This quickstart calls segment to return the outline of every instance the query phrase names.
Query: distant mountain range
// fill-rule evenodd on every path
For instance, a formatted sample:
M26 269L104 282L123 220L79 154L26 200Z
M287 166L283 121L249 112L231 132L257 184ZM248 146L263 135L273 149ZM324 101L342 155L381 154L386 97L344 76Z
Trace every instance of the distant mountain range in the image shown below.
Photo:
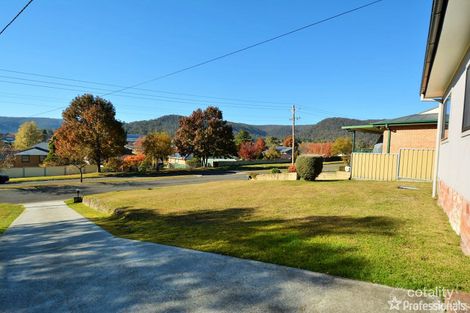
M308 125L300 125L296 126L296 133L298 137L303 140L314 141L331 141L342 136L348 136L347 132L341 129L341 126L366 124L372 122L372 120L362 120L334 117L324 119L316 124ZM179 124L180 115L166 115L155 119L138 121L123 124L126 130L130 134L135 134L144 135L154 131L165 131L174 136ZM291 125L254 125L241 123L229 122L232 126L234 134L241 130L246 130L254 137L262 137L271 136L279 138L283 138L287 136L291 133ZM36 122L39 128L46 129L56 129L61 126L62 119L44 118L6 117L0 117L0 133L14 133L23 122L32 120ZM368 134L360 134L359 139L363 142L369 145L375 143L378 135Z
M316 124L308 125L300 125L296 126L296 133L298 137L303 140L314 141L331 141L342 136L349 136L347 131L341 129L342 126L349 125L359 125L369 123L376 120L360 120L354 119L333 117L324 119ZM176 131L179 125L180 115L166 115L155 119L125 123L126 132L134 134L140 134L144 135L153 131L165 131L173 135ZM291 134L291 125L255 125L233 122L229 122L232 126L234 133L244 130L248 131L253 137L262 137L271 136L279 138L283 138ZM369 145L374 144L377 139L377 135L365 133L358 135L358 139Z
M32 121L36 122L37 126L42 129L50 129L54 130L60 127L62 121L61 119L47 118L38 118L16 117L4 117L0 116L0 133L15 133L18 129L21 124L27 121Z

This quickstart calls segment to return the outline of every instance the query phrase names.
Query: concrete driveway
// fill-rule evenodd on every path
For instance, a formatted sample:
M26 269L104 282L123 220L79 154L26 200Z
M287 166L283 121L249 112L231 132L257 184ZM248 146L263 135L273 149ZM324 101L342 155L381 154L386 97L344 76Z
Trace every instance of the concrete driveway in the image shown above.
M301 270L213 254L155 244L116 238L82 217L59 201L26 204L25 211L0 238L0 312L375 312L390 312L389 302L394 296L401 300L407 299L406 291L368 283L349 280ZM431 298L422 298L424 302L431 303L439 300Z

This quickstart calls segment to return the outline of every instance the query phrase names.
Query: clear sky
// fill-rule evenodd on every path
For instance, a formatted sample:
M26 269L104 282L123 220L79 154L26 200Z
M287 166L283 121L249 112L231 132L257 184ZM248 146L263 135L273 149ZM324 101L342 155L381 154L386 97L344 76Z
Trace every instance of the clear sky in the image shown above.
M174 1L148 0L35 0L0 38L0 116L27 116L60 117L61 110L43 113L67 105L74 96L87 92L99 95L119 87L61 80L4 71L20 71L125 86L132 85L220 55L361 5L369 0L282 0L190 0ZM433 105L420 102L419 91L432 0L386 0L370 7L186 72L141 86L152 91L129 90L106 97L116 106L118 118L127 121L155 118L167 114L188 114L197 107L218 104L227 120L256 124L289 124L289 105L293 103L299 107L300 124L314 123L326 117L337 116L365 119L395 117L422 111ZM3 0L0 4L0 27L4 26L27 1Z

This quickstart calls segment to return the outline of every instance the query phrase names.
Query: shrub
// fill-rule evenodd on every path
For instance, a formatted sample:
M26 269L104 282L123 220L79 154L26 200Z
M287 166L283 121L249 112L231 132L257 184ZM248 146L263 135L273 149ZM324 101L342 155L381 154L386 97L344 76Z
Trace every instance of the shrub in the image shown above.
M277 168L272 168L271 171L271 173L276 174L277 173L281 173L281 171Z
M295 164L292 164L288 166L288 172L291 173L295 173L297 172Z
M143 173L150 171L152 168L153 170L152 161L147 158L146 158L138 164L138 172Z
M311 181L315 180L322 171L323 167L323 157L303 156L299 156L296 161L295 166L297 170L298 175L304 180Z
M197 168L202 166L201 161L199 158L193 157L193 158L186 161L186 164L191 168Z
M128 155L123 158L123 170L126 171L137 171L139 166L145 159L145 155L140 154L138 155Z
M123 171L123 165L124 163L122 159L118 157L113 157L104 162L104 171L107 172L118 172Z

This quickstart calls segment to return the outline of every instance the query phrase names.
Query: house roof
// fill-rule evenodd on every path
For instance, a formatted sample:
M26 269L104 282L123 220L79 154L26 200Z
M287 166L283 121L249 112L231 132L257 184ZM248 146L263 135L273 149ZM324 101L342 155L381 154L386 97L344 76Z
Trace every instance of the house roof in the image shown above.
M47 142L41 142L37 144L32 147L33 148L38 148L42 150L45 150L47 153L49 150L49 146Z
M16 155L32 155L47 156L47 155L49 151L47 142L41 142L28 149L23 150L15 154Z
M33 147L33 148L28 149L17 153L14 155L22 156L20 155L39 156L46 156L48 155L48 151L44 151L43 149Z
M394 125L405 125L428 124L437 124L438 118L438 114L436 113L432 113L428 114L414 114L393 119L387 119L372 123L371 125L377 126Z
M276 146L276 148L275 149L281 153L290 153L288 152L292 151L292 147L282 146Z
M451 81L469 48L470 44L470 1L466 0L434 0L433 3L425 56L420 92L423 99L430 99L443 98L448 87Z
M437 124L438 120L438 113L431 113L436 111L432 109L421 113L409 115L392 119L386 119L378 121L373 123L361 125L343 126L342 129L349 130L359 130L363 132L379 133L383 132L384 127L389 126L401 126L424 125L430 125Z

